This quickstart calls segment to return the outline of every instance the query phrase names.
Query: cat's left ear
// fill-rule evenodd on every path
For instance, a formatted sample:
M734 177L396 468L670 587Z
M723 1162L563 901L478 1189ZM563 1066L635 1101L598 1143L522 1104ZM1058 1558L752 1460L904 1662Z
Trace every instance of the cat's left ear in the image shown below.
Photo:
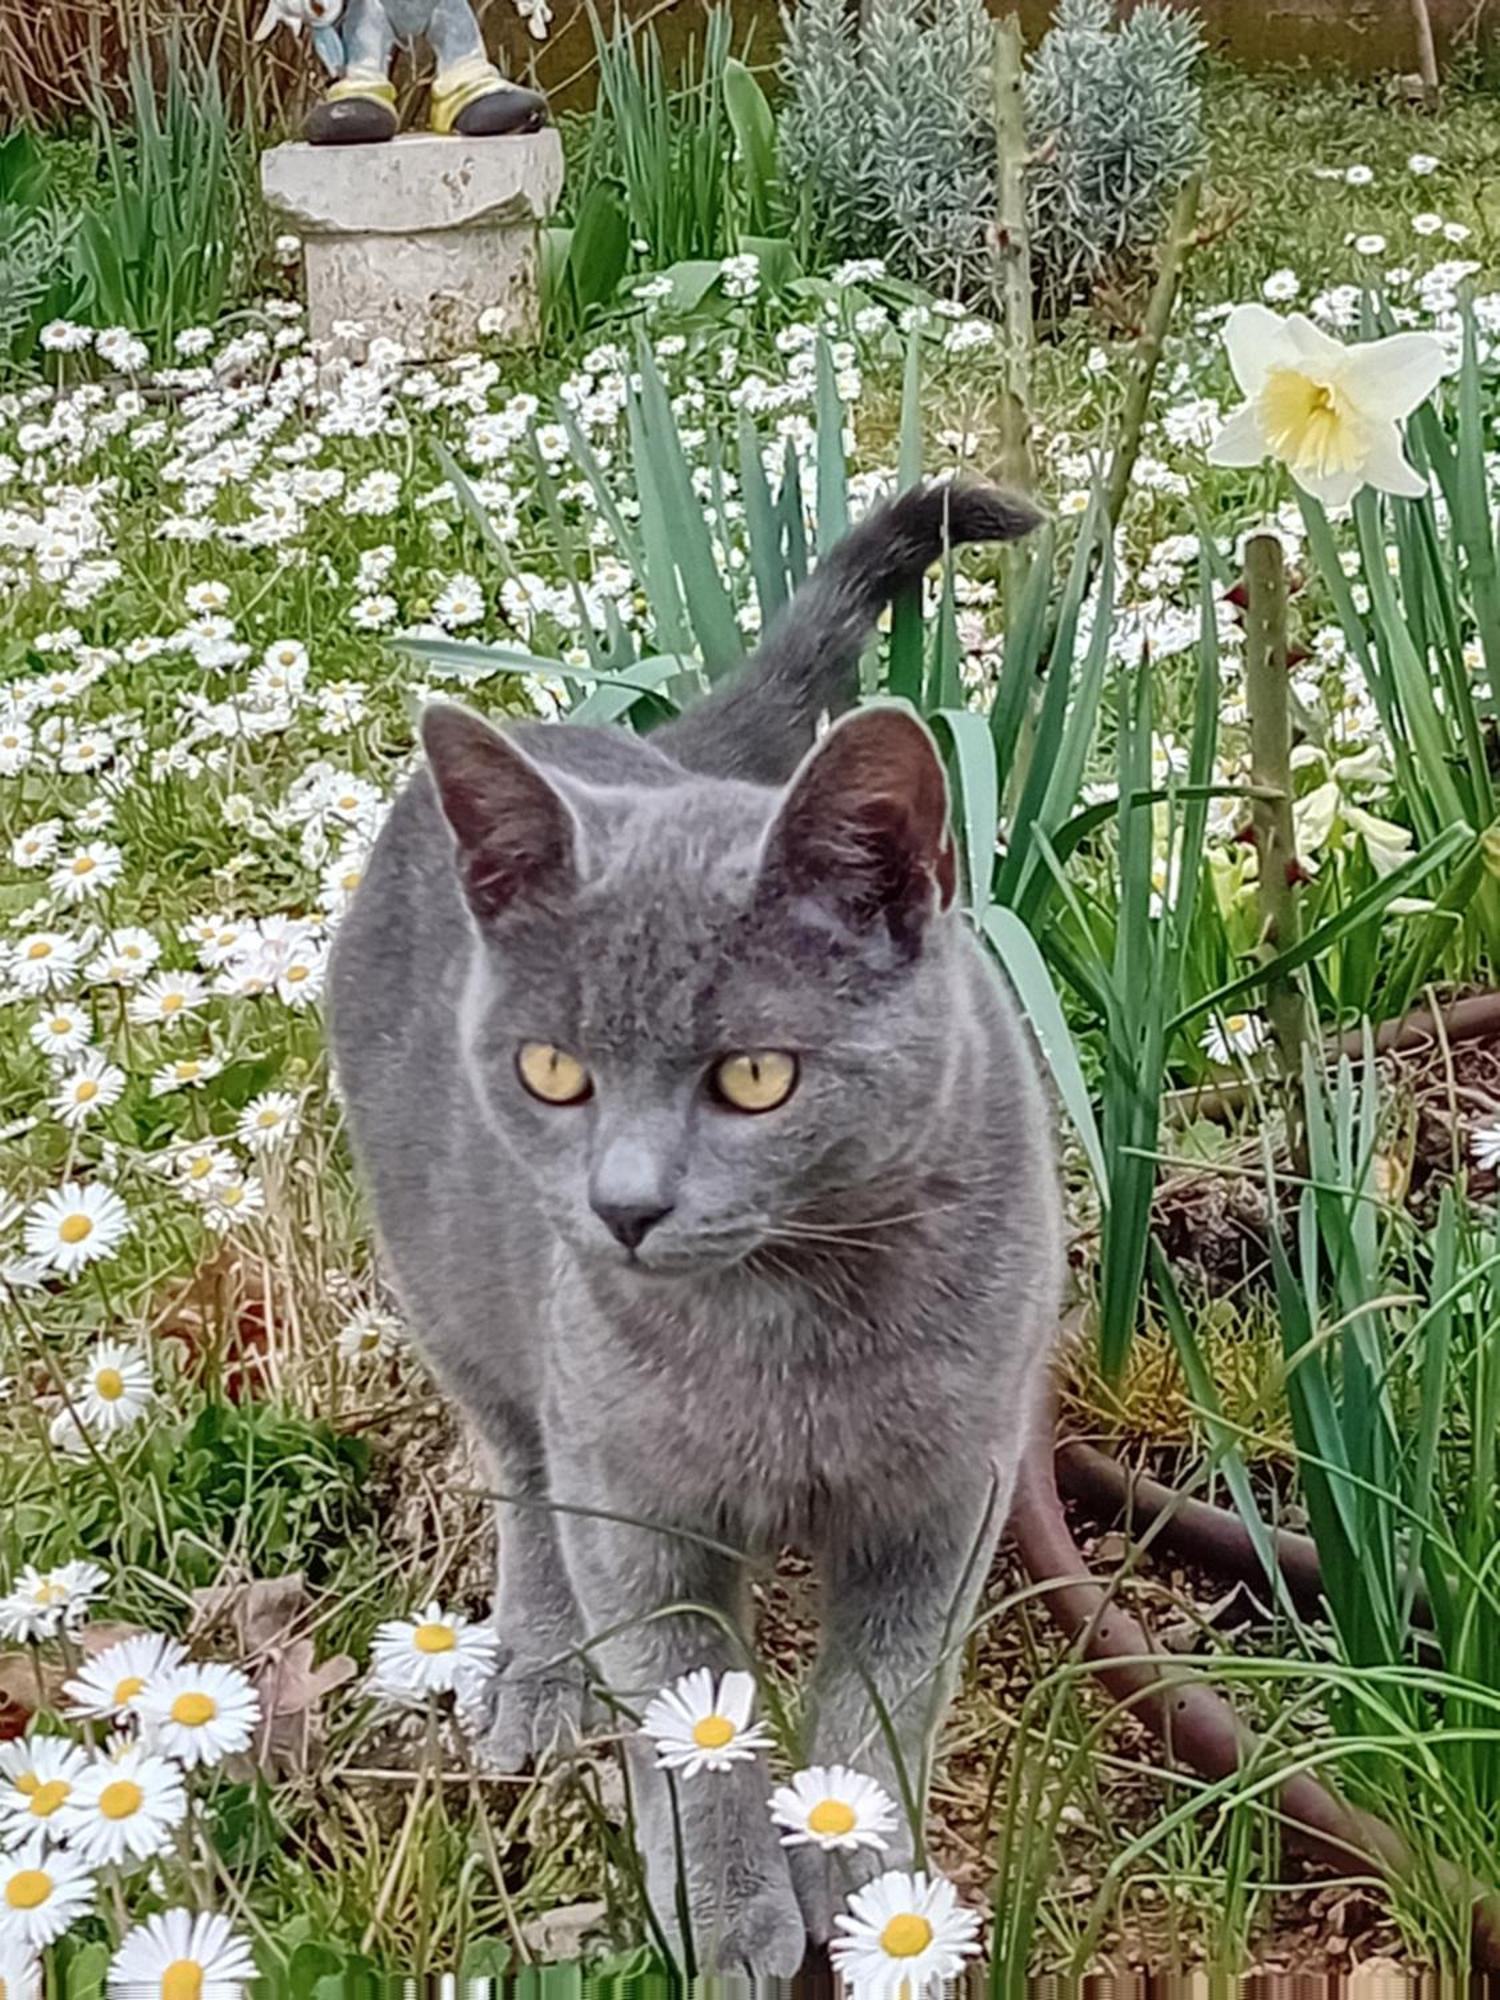
M835 726L810 753L792 783L762 851L762 893L817 902L858 933L885 931L905 955L914 956L929 918L953 902L957 865L949 832L947 777L931 735L909 713L891 706L862 709Z

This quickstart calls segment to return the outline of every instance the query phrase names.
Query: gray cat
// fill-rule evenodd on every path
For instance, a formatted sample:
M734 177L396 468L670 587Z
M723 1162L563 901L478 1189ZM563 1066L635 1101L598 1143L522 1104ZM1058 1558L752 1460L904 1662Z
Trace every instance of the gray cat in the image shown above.
M487 1758L513 1770L580 1719L583 1645L595 1676L631 1710L690 1668L744 1665L748 1563L791 1543L816 1559L825 1637L811 1685L806 1757L920 1782L974 1602L1007 1510L1054 1324L1061 1238L1047 1106L1011 1002L957 909L944 770L929 735L904 709L868 706L817 737L820 719L855 699L858 654L883 603L954 542L1014 539L1036 524L1027 504L980 486L918 489L868 516L821 564L738 682L652 735L522 723L500 734L464 708L430 706L421 723L427 764L398 798L337 941L330 986L332 1038L358 1161L373 1192L379 1232L423 1347L496 1459L501 1557L495 1613L504 1663L483 1717ZM639 1740L629 1760L652 1910L674 1935L680 1870L699 1964L790 1976L858 1880L910 1859L909 1840L858 1861L779 1846L761 1761L677 1782L675 1796Z

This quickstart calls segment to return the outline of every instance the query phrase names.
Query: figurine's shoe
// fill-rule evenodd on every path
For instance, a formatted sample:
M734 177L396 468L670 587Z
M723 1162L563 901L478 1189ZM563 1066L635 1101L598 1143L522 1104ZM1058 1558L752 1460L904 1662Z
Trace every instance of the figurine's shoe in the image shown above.
M476 99L457 114L452 128L464 136L495 136L534 132L543 128L548 122L548 106L544 96L523 87L507 84Z
M477 54L439 74L433 83L430 122L433 131L440 134L458 133L468 137L496 136L537 131L548 119L547 101L540 94L509 82L491 63Z
M393 104L382 95L371 93L332 94L312 109L305 123L304 135L313 145L343 145L388 142L398 130L398 118Z

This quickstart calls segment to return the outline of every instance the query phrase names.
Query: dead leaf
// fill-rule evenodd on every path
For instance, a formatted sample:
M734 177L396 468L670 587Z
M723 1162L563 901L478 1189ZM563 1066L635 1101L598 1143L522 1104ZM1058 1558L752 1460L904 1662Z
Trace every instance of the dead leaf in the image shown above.
M252 1678L261 1702L261 1720L257 1736L257 1757L264 1770L303 1773L315 1762L322 1749L320 1707L326 1697L355 1678L360 1669L350 1656L338 1654L314 1667L314 1641L305 1637L270 1651Z
M326 1697L358 1675L357 1662L341 1654L314 1666L315 1643L303 1630L310 1608L305 1576L294 1573L279 1578L226 1578L214 1587L194 1593L199 1607L194 1626L198 1631L225 1624L233 1634L236 1656L244 1663L261 1702L261 1720L256 1739L256 1759L264 1772L305 1772L321 1753L323 1737L319 1710Z

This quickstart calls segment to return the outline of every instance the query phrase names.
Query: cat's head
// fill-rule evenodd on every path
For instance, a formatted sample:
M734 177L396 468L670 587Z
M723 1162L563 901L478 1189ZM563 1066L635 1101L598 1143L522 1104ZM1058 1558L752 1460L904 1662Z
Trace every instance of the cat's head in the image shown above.
M658 770L640 784L590 781L541 763L468 711L441 705L424 716L423 740L480 946L462 1003L464 1055L483 1117L578 1255L661 1277L728 1266L757 1251L771 1261L837 1238L839 1219L899 1188L912 1155L927 1150L963 1023L954 1019L950 993L955 869L943 768L926 730L896 708L868 708L830 730L783 792Z

